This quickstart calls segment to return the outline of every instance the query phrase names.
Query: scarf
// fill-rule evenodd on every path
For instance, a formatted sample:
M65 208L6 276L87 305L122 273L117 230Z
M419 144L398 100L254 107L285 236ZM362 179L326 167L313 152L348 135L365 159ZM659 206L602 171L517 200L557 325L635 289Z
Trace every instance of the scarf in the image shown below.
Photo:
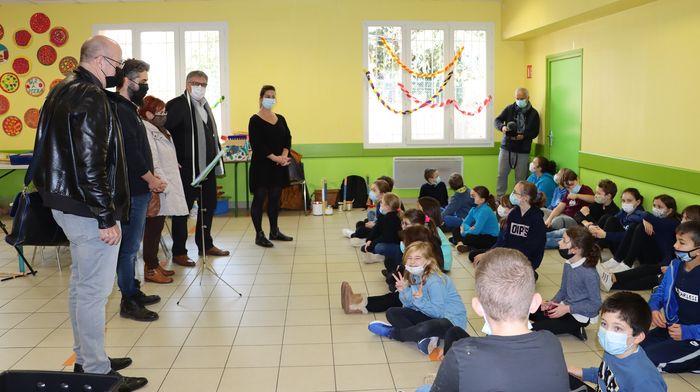
M520 133L524 133L525 131L526 121L525 117L527 113L531 107L531 105L528 101L528 104L523 108L522 109L516 106L516 111L515 118L518 132Z
M217 127L213 115L210 110L207 101L203 98L201 102L192 99L192 103L195 109L193 112L196 125L197 149L197 159L195 163L198 174L205 170L209 162L207 160L207 130L205 124L207 120L211 121L213 134L212 137L217 134ZM217 165L215 171L215 175L219 176L224 174L221 165ZM219 149L218 143L215 143L215 152L218 153Z

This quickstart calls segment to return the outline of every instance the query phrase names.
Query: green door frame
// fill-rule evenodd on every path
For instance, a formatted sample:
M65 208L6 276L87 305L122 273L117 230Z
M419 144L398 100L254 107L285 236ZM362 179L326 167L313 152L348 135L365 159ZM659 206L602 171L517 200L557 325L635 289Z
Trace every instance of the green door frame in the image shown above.
M556 61L573 58L581 57L581 63L583 68L583 49L581 48L546 56L546 107L544 149L546 157L551 158L550 151L550 128L551 96L550 92L551 86L551 64ZM583 95L583 70L581 73L581 82L582 90L581 94ZM581 129L579 129L579 148L581 145ZM582 122L582 106L581 108L581 124ZM581 107L583 104L583 97L581 100ZM580 167L576 169L580 170Z

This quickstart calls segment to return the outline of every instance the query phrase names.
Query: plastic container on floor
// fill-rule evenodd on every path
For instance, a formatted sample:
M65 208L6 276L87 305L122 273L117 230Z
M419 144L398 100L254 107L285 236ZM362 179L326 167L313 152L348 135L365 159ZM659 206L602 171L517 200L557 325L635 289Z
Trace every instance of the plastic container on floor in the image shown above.
M100 392L117 392L120 380L117 376L111 375L104 375L64 372L40 371L5 371L0 374L0 392L24 392L43 391L47 392L62 391L81 392L85 391Z

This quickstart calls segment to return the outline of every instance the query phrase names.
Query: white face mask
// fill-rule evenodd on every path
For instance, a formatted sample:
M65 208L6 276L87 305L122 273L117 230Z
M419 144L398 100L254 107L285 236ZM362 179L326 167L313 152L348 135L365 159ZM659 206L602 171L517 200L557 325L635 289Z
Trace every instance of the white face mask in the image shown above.
M534 162L531 162L529 165L529 171L533 173L536 171L536 166Z
M665 209L654 207L652 211L652 214L657 217L660 218L662 218L666 216L667 214L667 210Z
M425 266L405 266L406 272L407 270L410 274L418 276L422 276L423 272L424 272Z
M621 208L625 213L629 214L635 211L635 207L633 203L622 203Z
M499 205L497 209L497 211L498 215L502 218L504 218L508 216L508 212L506 208L502 205Z
M553 178L554 182L558 185L559 185L559 181L560 177L558 173L553 176Z
M190 96L194 99L198 101L199 101L203 98L204 98L206 92L206 88L202 86L192 86L191 89Z

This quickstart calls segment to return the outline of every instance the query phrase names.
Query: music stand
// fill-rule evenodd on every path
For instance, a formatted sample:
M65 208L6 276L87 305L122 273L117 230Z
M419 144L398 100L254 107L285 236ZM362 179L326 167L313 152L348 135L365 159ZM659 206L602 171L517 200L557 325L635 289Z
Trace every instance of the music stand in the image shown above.
M223 157L227 151L223 149L219 153L197 177L193 181L190 185L195 188L199 188L200 197L199 200L199 217L201 224L201 236L202 245L205 245L205 239L204 230L206 227L204 224L204 213L205 209L203 205L203 193L202 184L206 179L210 173ZM207 270L241 297L243 295L227 282L212 268L207 263L207 259L206 250L203 250L201 262L199 264L199 269L193 280L192 280L176 303L178 306L194 282L199 277L201 286L204 271Z

